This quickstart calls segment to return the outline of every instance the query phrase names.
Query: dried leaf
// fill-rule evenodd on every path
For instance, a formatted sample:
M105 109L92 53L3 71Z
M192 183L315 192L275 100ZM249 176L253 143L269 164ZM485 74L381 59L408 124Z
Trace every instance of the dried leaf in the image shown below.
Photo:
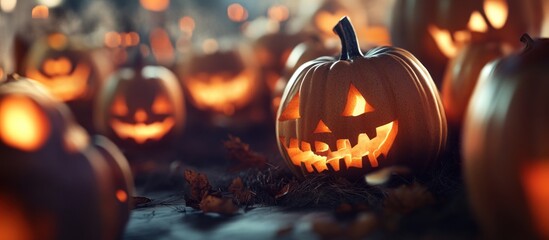
M288 194L288 193L290 189L290 184L287 184L283 186L280 190L275 196L275 199L281 198L282 197Z
M224 147L227 149L230 160L235 162L235 165L230 169L233 171L237 171L252 168L257 168L262 169L267 166L267 159L262 155L258 153L251 151L249 145L243 142L237 137L229 136L229 140L224 143Z
M229 192L233 194L235 199L237 200L239 204L248 204L251 200L254 195L254 193L248 189L245 188L242 180L239 176L232 181L232 182L228 189Z
M199 204L207 193L212 188L210 184L206 175L201 173L196 172L191 170L184 170L184 177L189 185L190 193L185 195L185 200L187 205L197 209L199 208Z
M234 203L231 198L226 198L210 195L209 195L204 196L204 197L199 204L199 209L203 211L205 213L211 212L216 213L227 215L231 215L237 212L238 210L237 206Z
M383 203L386 211L398 213L402 214L406 214L418 208L428 205L433 204L435 200L431 192L427 188L420 184L415 182L410 185L402 185L395 189L392 189L388 191Z

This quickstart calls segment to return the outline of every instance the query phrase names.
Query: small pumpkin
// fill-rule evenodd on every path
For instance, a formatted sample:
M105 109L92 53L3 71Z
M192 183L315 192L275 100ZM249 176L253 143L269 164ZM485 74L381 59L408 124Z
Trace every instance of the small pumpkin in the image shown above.
M7 206L13 209L8 216L0 215L0 222L5 222L10 215L16 218L15 228L10 230L11 236L27 236L31 239L117 239L121 237L128 219L131 202L129 198L133 192L133 181L126 161L115 145L107 141L100 141L100 147L96 148L84 130L74 122L66 106L54 99L44 87L37 83L26 79L10 76L6 83L0 84L0 156L0 207ZM0 233L4 237L5 229L0 228Z
M466 1L452 0L403 0L395 2L391 16L390 31L391 41L395 46L407 49L424 63L433 76L436 84L440 87L445 68L449 60L454 57L460 47L469 42L471 32L487 32L489 26L493 26L504 41L518 47L514 38L525 32L536 34L540 32L542 20L542 2L538 0L527 1L511 0L486 0L478 1L470 0Z
M549 92L549 82L546 78L549 70L549 39L533 39L524 34L521 39L526 45L523 51L500 59L486 66L482 71L481 77L470 101L465 120L463 136L462 154L464 158L464 174L471 205L485 236L490 239L545 239L549 238L549 162L549 128L547 124L549 117L547 96Z
M238 50L232 51L217 51L212 53L192 56L188 62L188 65L182 73L182 80L183 84L187 90L194 106L204 111L211 111L231 116L237 111L251 104L252 100L257 97L260 87L256 75L256 71L249 67Z
M342 49L340 58L322 57L304 64L294 74L285 89L277 116L276 131L279 149L290 168L299 175L306 174L325 173L340 174L344 176L359 176L391 165L403 165L419 171L428 168L444 146L446 138L446 120L436 88L428 72L414 56L402 49L390 47L375 48L362 55L352 26L348 18L344 16L334 29L341 39Z
M133 68L126 67L119 70L111 75L104 87L100 91L95 109L95 125L99 132L109 137L119 145L128 148L155 147L161 146L165 143L170 143L181 135L186 117L185 112L184 98L176 77L171 71L163 67L150 65Z

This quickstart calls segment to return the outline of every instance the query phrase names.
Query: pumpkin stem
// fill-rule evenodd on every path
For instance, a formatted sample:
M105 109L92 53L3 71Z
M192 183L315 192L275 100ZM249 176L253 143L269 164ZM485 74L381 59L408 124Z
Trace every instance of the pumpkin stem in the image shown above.
M358 41L352 24L347 16L344 16L333 29L334 33L338 35L341 41L342 46L342 50L340 60L351 60L358 57L362 57L363 55L360 49Z
M534 44L534 40L528 35L530 34L525 33L520 37L520 41L524 43L525 45L525 50L532 48Z

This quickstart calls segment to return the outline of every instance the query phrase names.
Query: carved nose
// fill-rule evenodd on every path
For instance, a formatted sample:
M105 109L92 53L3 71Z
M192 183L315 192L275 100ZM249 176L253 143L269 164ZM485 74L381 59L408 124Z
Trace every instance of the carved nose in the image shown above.
M134 117L135 121L138 123L144 123L147 119L147 114L143 109L139 109L135 112Z
M320 119L314 131L314 133L330 133L332 132L326 124L321 120Z

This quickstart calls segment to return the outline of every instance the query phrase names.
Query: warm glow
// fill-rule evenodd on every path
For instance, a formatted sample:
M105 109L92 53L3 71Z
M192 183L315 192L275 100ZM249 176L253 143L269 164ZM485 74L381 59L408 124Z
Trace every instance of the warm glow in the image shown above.
M549 167L549 163L548 159L543 159L525 166L522 169L521 176L522 174L522 183L526 196L526 200L532 215L534 224L542 239L549 239Z
M54 69L53 72L58 73L49 77L43 75L36 69L32 67L29 67L26 72L27 76L30 78L38 81L47 87L47 88L54 96L63 101L67 101L76 99L85 95L87 88L87 82L91 72L90 67L84 63L79 63L70 75L64 75L60 74L66 66L63 66L64 63L56 63L55 71ZM52 70L43 69L47 72Z
M508 16L508 6L506 1L504 0L484 0L484 9L488 20L495 29L499 29L503 27L505 24L507 20Z
M48 138L50 133L50 127L48 118L38 105L30 99L24 96L18 95L10 95L12 96L7 96L0 100L0 139L7 145L26 151L34 151L42 147L42 146Z
M125 116L128 114L128 110L125 99L123 96L117 96L113 102L111 110L111 113L117 116Z
M380 46L387 46L391 45L390 35L388 30L386 27L378 26L369 26L364 29L364 37L362 38L366 39L369 43Z
M254 85L254 79L251 72L246 70L236 76L232 76L229 74L208 74L202 73L188 78L187 85L189 92L197 107L201 109L211 109L218 112L221 112L227 115L232 115L235 109L244 106L250 101L253 96L252 90Z
M52 33L54 34L50 34L47 38L48 46L54 49L59 50L65 48L68 42L68 40L66 36L64 34L60 33Z
M37 0L37 2L51 8L59 6L63 1L64 0Z
M218 49L218 43L215 39L211 39L211 38L203 41L202 48L204 53L206 54L210 54L215 53Z
M479 32L486 32L488 28L487 24L481 14L477 11L476 11L471 14L468 24L468 28L472 31Z
M0 0L0 10L4 11L5 12L11 12L15 9L17 2L17 0Z
M282 5L272 5L268 10L268 16L273 20L280 22L286 21L289 17L289 10L286 6Z
M299 93L296 93L290 101L286 107L282 113L281 111L280 117L277 119L280 121L284 121L296 119L300 118L299 107L300 106Z
M158 12L165 11L171 2L168 0L140 0L140 3L143 8L150 11L154 11Z
M32 9L31 14L32 18L39 19L45 19L49 17L49 10L47 6L43 5L37 5Z
M431 36L432 36L436 43L438 48L446 57L450 58L454 57L457 53L457 47L452 40L451 36L449 31L440 29L434 25L429 25L428 30Z
M16 200L0 195L0 240L31 240L37 236L32 236L32 226L25 215L24 210Z
M110 31L112 32L107 32L105 35L104 42L105 46L109 47L110 48L114 48L120 46L122 42L121 35L116 32Z
M89 138L87 133L83 128L78 125L70 125L65 133L64 139L65 149L69 152L80 152L84 150L88 145L89 147Z
M321 120L320 119L314 131L314 133L330 133L332 132L326 124Z
M174 48L171 42L170 38L168 34L165 29L159 28L155 28L151 33L150 38L150 42L153 54L158 62L165 65L169 65L173 62L174 58Z
M320 29L322 33L326 34L333 35L333 27L337 25L337 24L341 19L343 17L349 15L346 11L340 10L336 11L338 12L332 13L325 11L321 11L316 14L315 19L315 24L318 29Z
M245 21L248 17L248 12L241 4L237 3L233 3L228 6L227 11L228 18L232 21L236 22L240 22Z
M365 99L355 86L351 83L349 90L347 98L347 102L343 111L342 115L345 116L358 116L365 113L374 111L374 109L371 105L367 103Z
M170 102L166 96L160 95L161 96L157 96L152 106L152 112L156 114L168 114L172 113L172 107Z
M137 32L129 32L127 33L120 33L119 36L120 40L120 44L125 47L129 47L136 46L139 44L140 38Z
M110 122L113 130L117 136L123 139L134 139L136 143L141 144L145 143L146 140L159 140L167 134L173 127L175 123L174 119L171 117L167 117L161 122L156 122L148 124L141 122L134 124L122 122L118 120L114 119ZM135 118L143 118L142 114L138 115L137 112Z
M305 168L304 170L310 173L317 172L322 172L331 168L335 171L339 171L342 167L353 168L363 168L363 161L368 160L369 164L374 168L379 166L377 158L381 155L387 156L396 137L398 130L398 121L394 121L376 128L377 136L371 140L365 132L358 135L358 141L355 146L351 146L349 139L338 139L336 142L337 150L331 150L328 144L320 141L315 141L315 149L313 153L309 143L303 141L300 143L297 138L289 138L289 142L285 137L281 137L280 140L293 164L299 167L303 164ZM345 166L340 166L340 159L344 160Z
M147 115L146 111L142 109L139 109L135 112L134 117L135 122L139 123L143 123L146 122L147 118L148 118Z
M118 201L123 203L127 201L128 197L127 193L126 192L126 191L120 189L116 191L116 197L118 200Z
M0 81L4 79L4 70L1 66L0 69Z
M194 31L195 26L195 22L193 18L189 16L185 16L179 19L179 27L181 31L189 33L193 33L191 32Z
M43 64L42 68L45 73L51 76L60 75L66 75L70 73L72 66L70 60L65 57L62 57L58 59L46 59L43 63Z

